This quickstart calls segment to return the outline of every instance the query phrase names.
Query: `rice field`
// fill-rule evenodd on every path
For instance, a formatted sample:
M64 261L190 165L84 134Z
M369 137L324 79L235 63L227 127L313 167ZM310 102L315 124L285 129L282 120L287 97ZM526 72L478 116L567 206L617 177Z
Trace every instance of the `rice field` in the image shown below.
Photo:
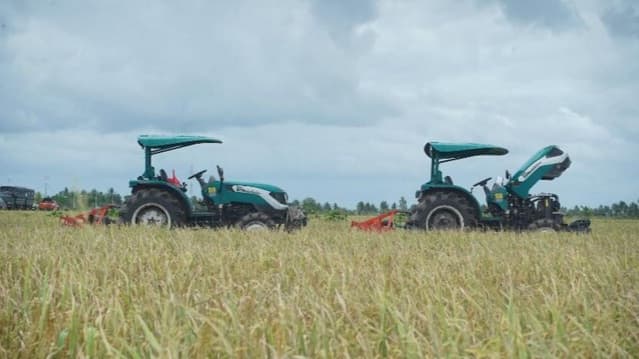
M60 226L55 218L39 212L0 212L0 358L89 357L230 357L251 358L322 357L391 358L460 357L639 357L639 221L594 220L592 235L532 233L428 233L400 231L379 234L350 231L347 222L314 221L298 233L248 233L230 230L185 229L169 230L111 226L74 229Z

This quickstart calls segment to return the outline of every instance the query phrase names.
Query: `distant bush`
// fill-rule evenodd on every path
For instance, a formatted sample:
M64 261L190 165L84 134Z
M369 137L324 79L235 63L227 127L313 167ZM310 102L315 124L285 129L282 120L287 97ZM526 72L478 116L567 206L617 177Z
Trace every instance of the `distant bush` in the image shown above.
M325 219L331 221L344 221L346 220L348 216L346 212L341 210L333 210L326 212L324 216Z

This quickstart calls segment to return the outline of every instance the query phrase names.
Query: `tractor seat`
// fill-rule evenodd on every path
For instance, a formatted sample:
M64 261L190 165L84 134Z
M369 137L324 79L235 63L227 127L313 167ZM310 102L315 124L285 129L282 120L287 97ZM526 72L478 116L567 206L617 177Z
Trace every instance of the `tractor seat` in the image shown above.
M165 170L164 169L160 169L159 172L159 176L160 180L169 182L168 181L168 176Z
M449 176L445 176L444 178L444 182L449 185L453 185L454 184L452 178Z

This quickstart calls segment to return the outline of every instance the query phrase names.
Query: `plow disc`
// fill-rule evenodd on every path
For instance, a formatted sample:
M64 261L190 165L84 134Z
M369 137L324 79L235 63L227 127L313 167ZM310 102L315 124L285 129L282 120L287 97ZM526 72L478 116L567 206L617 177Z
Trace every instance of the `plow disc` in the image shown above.
M106 205L104 206L95 208L87 212L84 212L74 216L70 216L64 215L60 217L61 224L68 226L75 227L79 227L86 223L91 224L109 224L113 222L107 215L108 215L109 210L118 206L114 205Z
M394 222L395 216L399 214L408 214L409 212L402 211L398 210L393 210L363 221L351 221L351 228L356 228L361 230L379 232L383 232L392 230L398 227Z

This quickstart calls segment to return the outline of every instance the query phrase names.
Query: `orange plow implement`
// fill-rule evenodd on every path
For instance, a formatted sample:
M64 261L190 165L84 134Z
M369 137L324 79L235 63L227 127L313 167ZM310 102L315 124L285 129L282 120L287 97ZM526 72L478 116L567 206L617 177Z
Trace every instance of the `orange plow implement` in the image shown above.
M60 220L63 225L74 227L79 227L86 223L93 224L109 224L113 222L107 215L109 210L118 206L114 205L104 205L104 206L93 209L87 212L81 213L75 216L70 216L64 215L60 217Z
M396 215L401 214L411 214L408 212L397 210L390 211L364 221L351 221L351 228L356 228L361 230L379 232L383 232L392 230L396 228L401 228L394 221Z

